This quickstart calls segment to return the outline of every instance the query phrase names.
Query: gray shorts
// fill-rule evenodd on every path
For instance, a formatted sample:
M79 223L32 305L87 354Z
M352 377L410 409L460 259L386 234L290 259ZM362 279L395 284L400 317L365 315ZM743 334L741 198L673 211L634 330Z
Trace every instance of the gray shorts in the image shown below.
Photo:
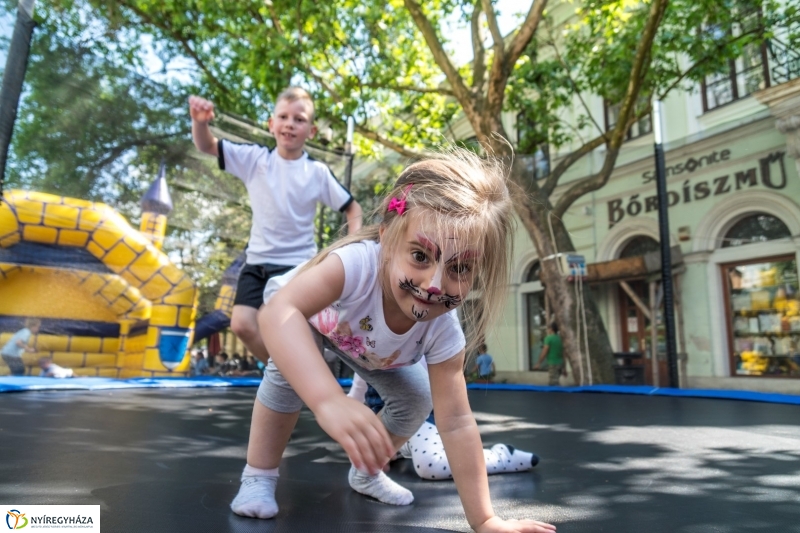
M366 370L351 361L349 357L336 350L332 350L346 364L377 390L386 404L380 414L384 425L391 434L403 437L409 437L415 433L430 414L432 407L429 378L427 370L420 364L385 370ZM271 410L282 413L295 413L303 407L303 402L282 375L271 358L265 370L264 377L257 391L257 398L260 403ZM319 344L321 337L318 333L314 332Z

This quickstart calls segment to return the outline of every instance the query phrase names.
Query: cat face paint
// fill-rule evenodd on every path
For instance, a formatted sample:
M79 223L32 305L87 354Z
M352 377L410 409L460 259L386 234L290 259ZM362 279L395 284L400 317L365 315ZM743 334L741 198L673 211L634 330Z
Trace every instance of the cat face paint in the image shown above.
M388 274L394 302L406 318L414 322L431 320L459 306L472 287L473 272L478 255L475 250L461 248L458 237L441 239L442 243L424 233L420 227L419 220L415 217L409 221L404 240L399 244L397 252L393 253L388 265Z
M428 291L423 291L419 286L415 285L413 281L406 278L399 283L399 289L410 292L413 296L419 299L434 303L443 303L447 309L453 309L462 303L461 297L457 295L441 294L438 290L434 292L429 286Z

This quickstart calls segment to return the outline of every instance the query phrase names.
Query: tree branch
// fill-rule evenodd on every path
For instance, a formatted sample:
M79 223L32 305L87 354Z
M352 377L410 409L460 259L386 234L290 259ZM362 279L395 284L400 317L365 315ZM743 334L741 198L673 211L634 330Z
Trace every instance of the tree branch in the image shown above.
M381 135L374 131L359 125L356 125L356 131L364 137L380 144L390 149L403 156L414 160L418 160L423 158L425 154L410 150L399 144Z
M186 128L173 133L169 133L147 138L139 138L130 140L109 149L106 156L93 164L89 168L94 175L98 171L118 158L126 151L132 148L147 146L153 144L158 144L162 141L172 138L186 135L191 132L191 128Z
M506 61L510 67L513 67L529 44L535 33L542 18L547 2L547 0L534 0L523 23L509 45Z
M512 39L501 60L495 57L492 63L489 85L486 98L487 104L487 113L491 116L495 116L502 112L505 94L505 89L511 72L514 66L532 39L540 23L547 0L534 0L524 21Z
M605 139L605 130L599 126L593 115L582 94L578 89L577 85L572 76L569 66L561 55L555 40L551 40L549 44L553 47L557 59L565 70L573 90L578 97L586 112L590 119L597 129L601 136Z
M465 84L463 79L451 61L438 38L436 32L429 19L425 16L419 3L414 0L404 0L405 6L409 11L417 27L422 34L437 64L443 71L451 87L453 92L471 123L476 123L474 109L474 102L471 93Z
M416 160L422 158L423 154L407 149L401 145L363 126L356 124L355 130L364 137L380 144L394 151L403 156ZM344 103L344 98L319 74L312 69L307 70L315 80L339 103Z
M680 84L690 73L703 64L715 57L713 54L708 54L690 66L687 70L680 74L678 78L664 90L659 94L658 98L662 99ZM719 43L714 49L718 51L727 46L745 38L755 33L759 33L761 29L756 29L746 32L745 32L730 40L723 43Z
M639 43L629 79L628 88L620 110L620 117L607 144L608 148L602 169L595 175L581 180L569 187L559 199L553 211L556 216L562 217L565 211L579 198L585 194L601 188L607 183L613 170L625 135L629 127L629 122L646 73L650 65L650 52L658 29L662 21L668 0L653 0L643 32Z
M549 196L553 191L557 185L560 178L572 165L593 150L608 141L607 135L601 135L584 144L577 150L571 153L563 159L560 162L548 177L545 184L542 189ZM625 132L637 122L646 116L651 113L652 105L648 104L640 112L629 119Z
M493 41L494 61L502 63L504 59L505 51L505 45L504 40L499 28L495 12L491 2L491 0L482 0L482 7L485 14Z
M179 44L181 45L187 55L194 60L198 67L202 70L212 83L216 87L228 96L232 96L230 91L211 71L201 59L190 45L188 41L177 31L164 22L155 20L149 15L129 2L124 4L141 18L145 22L159 29L167 34Z
M471 35L473 51L473 75L472 88L475 93L479 94L484 83L486 72L484 40L484 35L483 28L480 22L482 0L476 0L471 18Z
M542 187L543 192L547 197L551 194L557 185L560 178L572 165L598 147L605 143L607 139L605 135L601 135L584 144L577 150L572 152L560 161L556 167L547 178L545 183Z
M438 88L422 87L406 85L390 85L371 82L369 83L361 83L362 86L377 89L385 89L400 92L407 92L428 93L439 94L447 96L455 96L453 91L444 87Z
M266 5L270 13L270 17L274 27L279 33L283 34L282 24L281 26L280 20L275 10L274 6L272 2L265 2Z
M603 166L597 174L581 180L576 183L567 190L554 207L553 212L554 216L561 218L569 207L579 198L584 195L599 189L605 185L614 169L619 152L618 148L614 150L609 149L606 155Z

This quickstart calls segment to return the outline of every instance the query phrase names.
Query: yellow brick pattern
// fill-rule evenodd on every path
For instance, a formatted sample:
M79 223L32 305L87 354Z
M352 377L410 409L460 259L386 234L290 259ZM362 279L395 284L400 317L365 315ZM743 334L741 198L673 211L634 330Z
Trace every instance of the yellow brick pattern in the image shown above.
M229 285L223 285L215 302L215 310L220 310L230 317L232 313L236 291L236 287Z
M143 212L140 226L140 230L143 235L149 238L152 243L157 249L161 249L162 247L166 231L167 222L167 218L165 215L149 212Z
M13 206L7 201L0 201L0 247L8 247L18 242L20 235L18 217Z
M188 356L170 374L157 357L160 328L164 327L193 329L196 316L197 288L188 276L172 264L150 237L163 238L167 220L165 216L149 213L143 214L142 223L147 235L134 230L121 215L106 205L30 191L13 190L4 195L6 202L0 203L0 247L12 246L21 240L64 246L82 247L103 262L115 275L90 272L74 272L78 284L90 294L103 298L123 323L149 322L148 335L135 341L124 336L113 345L110 339L92 339L84 337L46 339L47 352L57 353L104 354L112 353L120 359L114 363L119 367L148 376L157 371L172 375L189 367ZM19 266L0 264L0 282L9 278ZM66 349L73 340L77 347ZM139 352L139 357L124 357Z

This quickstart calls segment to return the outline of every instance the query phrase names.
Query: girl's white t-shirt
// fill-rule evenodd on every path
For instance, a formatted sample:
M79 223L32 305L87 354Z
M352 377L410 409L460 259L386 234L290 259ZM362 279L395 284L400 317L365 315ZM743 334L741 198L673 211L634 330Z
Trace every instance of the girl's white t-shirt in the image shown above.
M370 370L389 369L415 364L424 356L428 364L440 363L455 356L465 348L465 339L455 309L430 321L418 322L405 334L399 335L391 331L386 324L383 312L382 289L379 278L379 266L380 244L374 241L363 241L345 246L331 252L340 257L344 266L345 278L342 296L332 305L309 319L309 323L361 367ZM265 302L280 288L286 285L299 271L301 265L287 273L269 280L264 291Z

